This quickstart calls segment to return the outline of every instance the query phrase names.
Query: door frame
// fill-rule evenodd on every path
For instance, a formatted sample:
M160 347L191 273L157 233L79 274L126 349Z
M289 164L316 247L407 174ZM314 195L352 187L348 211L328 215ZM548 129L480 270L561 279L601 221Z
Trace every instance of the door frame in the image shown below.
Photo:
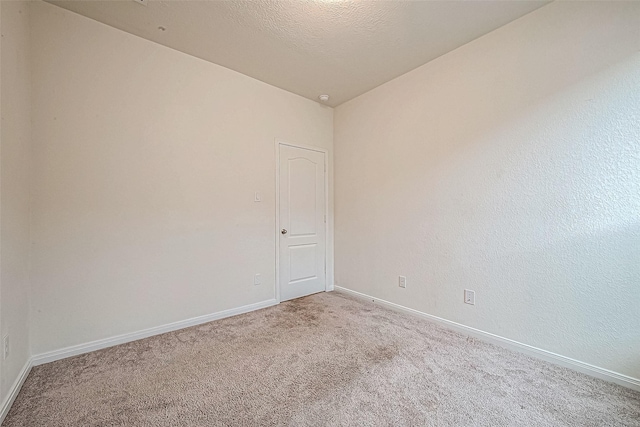
M324 214L326 219L325 224L325 261L324 265L325 271L325 284L324 288L325 292L329 291L329 285L327 268L329 252L329 186L328 181L329 177L328 154L329 150L318 147L291 143L278 138L275 138L275 145L276 168L275 175L276 181L275 189L276 193L275 198L275 291L275 298L278 304L281 302L280 289L280 216L280 146L286 146L323 153L324 159L324 175L325 205Z

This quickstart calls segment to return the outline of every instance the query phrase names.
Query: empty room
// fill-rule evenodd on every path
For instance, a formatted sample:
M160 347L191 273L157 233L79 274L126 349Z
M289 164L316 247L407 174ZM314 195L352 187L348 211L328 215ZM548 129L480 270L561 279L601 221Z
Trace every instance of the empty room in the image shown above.
M176 0L0 0L0 423L1 427L174 426L640 426L640 1Z

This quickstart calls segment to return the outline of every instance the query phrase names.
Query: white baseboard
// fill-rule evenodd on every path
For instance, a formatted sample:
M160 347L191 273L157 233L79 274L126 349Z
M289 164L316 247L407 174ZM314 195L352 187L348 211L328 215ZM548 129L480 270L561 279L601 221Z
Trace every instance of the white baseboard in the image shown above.
M461 324L400 305L335 285L335 291L344 293L384 306L393 310L417 316L439 324L443 326L488 342L538 358L591 376L615 383L640 392L640 379L628 376L564 356L542 349Z
M21 370L17 378L10 388L7 396L2 403L0 407L0 425L2 424L18 394L32 367L32 362L30 358L25 364Z
M272 299L239 307L180 321L135 332L120 335L60 349L33 356L31 360L32 366L36 366L62 359L141 339L198 325L216 320L241 314L272 306L278 304L277 299Z

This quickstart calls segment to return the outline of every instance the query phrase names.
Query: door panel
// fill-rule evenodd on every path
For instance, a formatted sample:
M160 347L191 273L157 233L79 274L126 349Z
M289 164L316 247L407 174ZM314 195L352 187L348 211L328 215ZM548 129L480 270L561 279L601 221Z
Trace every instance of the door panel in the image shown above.
M289 214L290 222L289 237L296 236L315 235L317 232L316 213L318 206L316 205L318 193L317 195L316 183L318 164L312 162L306 158L287 159L289 171L288 181L289 183Z
M280 144L279 207L280 228L279 280L281 302L325 290L326 235L325 228L325 153Z

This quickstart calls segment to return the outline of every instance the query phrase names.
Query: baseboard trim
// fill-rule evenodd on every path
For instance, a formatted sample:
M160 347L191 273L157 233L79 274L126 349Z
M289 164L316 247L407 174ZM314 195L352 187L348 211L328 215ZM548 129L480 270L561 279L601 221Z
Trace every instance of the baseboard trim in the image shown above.
M510 339L429 314L349 289L339 286L335 286L335 291L340 292L387 307L393 310L417 316L434 322L467 335L516 351L598 378L635 390L640 392L640 379L631 377L558 354Z
M36 355L31 358L32 366L36 366L74 356L122 344L157 335L178 330L229 317L269 307L278 304L277 299L271 299L260 302L184 320L131 333L124 334L83 344L68 347Z
M31 370L32 366L32 361L30 358L25 364L21 370L18 376L11 387L7 396L2 403L0 407L0 424L1 426L18 394L28 375Z

